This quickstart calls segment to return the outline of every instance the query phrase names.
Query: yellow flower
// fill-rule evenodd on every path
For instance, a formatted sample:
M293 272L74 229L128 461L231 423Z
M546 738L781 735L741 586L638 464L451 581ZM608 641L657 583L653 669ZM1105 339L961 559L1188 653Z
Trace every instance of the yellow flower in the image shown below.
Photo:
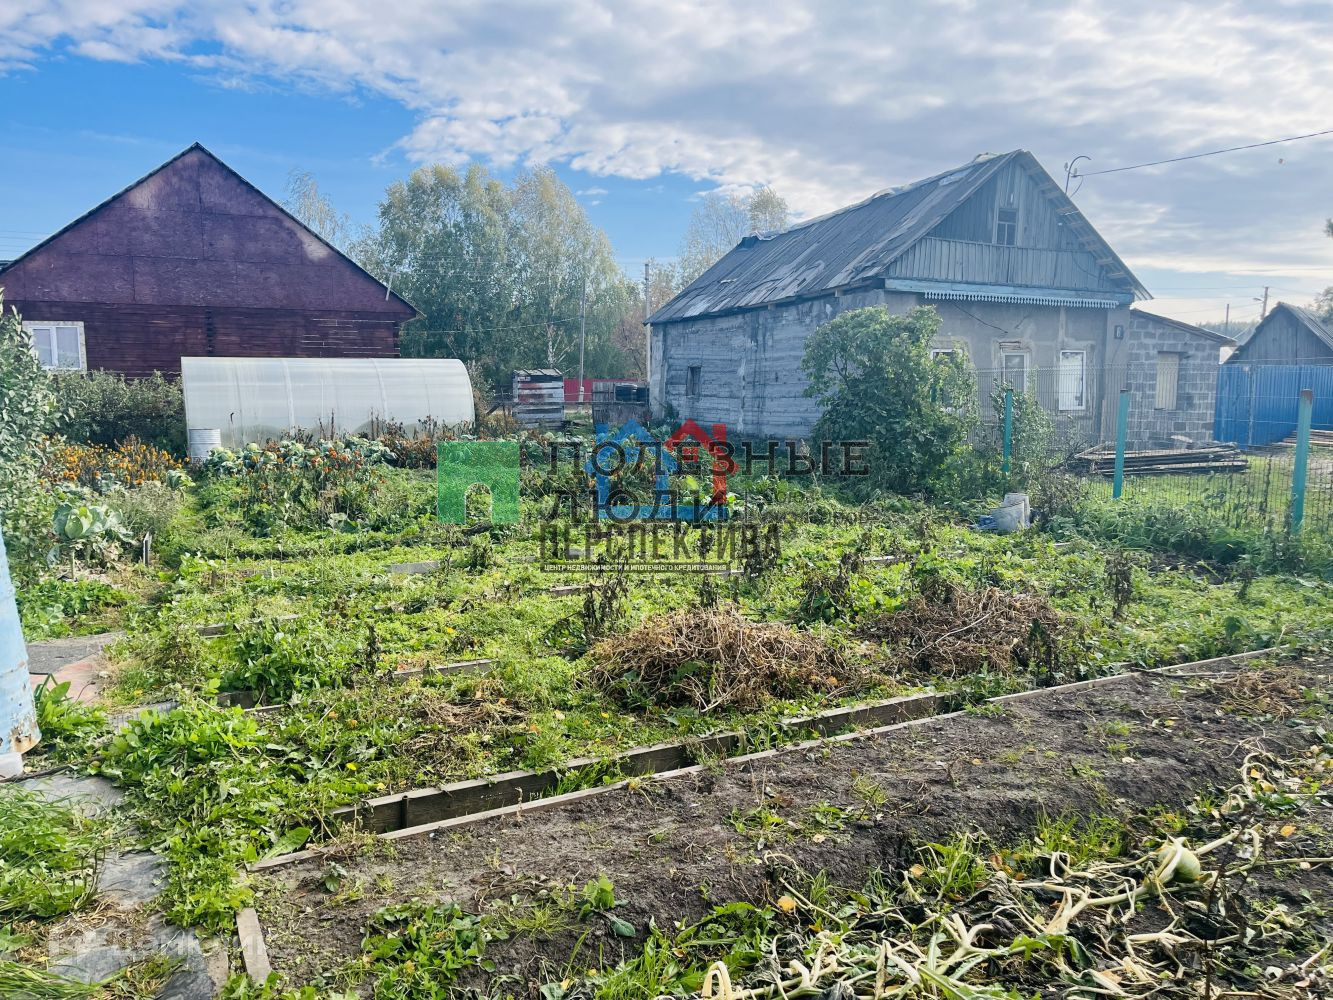
M354 772L358 769L355 763L350 762L346 764L346 770Z
M791 914L797 909L797 903L793 898L787 895L783 895L777 901L777 905L784 913Z

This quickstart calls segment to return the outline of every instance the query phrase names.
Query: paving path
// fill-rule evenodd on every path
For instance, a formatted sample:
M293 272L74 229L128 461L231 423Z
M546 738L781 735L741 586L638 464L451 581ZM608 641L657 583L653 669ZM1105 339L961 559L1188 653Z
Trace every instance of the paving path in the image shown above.
M110 632L95 635L57 639L28 643L28 668L34 688L51 676L55 683L70 681L70 696L82 701L95 701L106 679L107 665L101 653L106 646L122 637L123 632Z
M179 963L159 995L160 1000L213 1000L228 977L228 955L223 941L201 941L192 930L166 925L155 904L165 881L165 861L149 851L111 849L103 858L98 873L95 907L60 918L51 926L48 942L48 970L87 983L101 980L128 966L160 955ZM122 803L124 793L105 778L61 773L24 781L23 787L50 799L67 801L89 816L108 815Z

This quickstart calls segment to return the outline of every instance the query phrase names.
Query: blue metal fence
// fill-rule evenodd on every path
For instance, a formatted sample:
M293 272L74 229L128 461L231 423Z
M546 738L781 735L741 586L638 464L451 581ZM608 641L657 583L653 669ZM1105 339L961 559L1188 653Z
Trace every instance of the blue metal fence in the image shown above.
M1235 363L1222 365L1219 370L1214 429L1215 440L1245 447L1259 447L1283 440L1296 430L1300 395L1302 389L1313 389L1314 401L1312 428L1319 430L1333 430L1333 365L1268 365Z

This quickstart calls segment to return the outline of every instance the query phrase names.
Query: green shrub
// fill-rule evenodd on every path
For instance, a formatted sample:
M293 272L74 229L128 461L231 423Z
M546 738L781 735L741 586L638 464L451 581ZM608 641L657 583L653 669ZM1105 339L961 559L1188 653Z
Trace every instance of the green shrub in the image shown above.
M868 441L868 474L855 484L862 493L881 489L897 493L931 492L939 473L963 447L966 436L976 420L976 384L969 363L954 354L931 357L930 344L939 328L939 314L931 307L915 308L906 316L892 315L882 306L849 311L819 327L806 343L802 367L810 382L805 394L817 398L823 412L814 429L816 438L833 441Z
M67 414L62 427L65 436L75 442L113 447L133 437L180 457L186 454L186 429L183 396L179 383L167 379L158 372L144 379L127 379L112 372L65 373L55 378L61 406Z
M38 479L42 443L56 421L58 406L52 378L40 365L33 350L31 336L23 328L19 315L12 309L6 314L0 297L0 521L14 579L21 582L37 579L44 567L54 500Z

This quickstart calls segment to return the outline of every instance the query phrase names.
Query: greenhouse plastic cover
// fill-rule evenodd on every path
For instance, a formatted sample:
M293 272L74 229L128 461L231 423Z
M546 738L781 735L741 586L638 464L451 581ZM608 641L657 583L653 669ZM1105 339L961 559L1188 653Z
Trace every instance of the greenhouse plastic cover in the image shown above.
M367 433L374 422L400 422L409 435L425 420L452 427L475 420L471 382L463 362L455 359L186 357L181 359L187 426L192 429L220 429L223 446L235 449L247 443L282 438L297 428L325 437Z

